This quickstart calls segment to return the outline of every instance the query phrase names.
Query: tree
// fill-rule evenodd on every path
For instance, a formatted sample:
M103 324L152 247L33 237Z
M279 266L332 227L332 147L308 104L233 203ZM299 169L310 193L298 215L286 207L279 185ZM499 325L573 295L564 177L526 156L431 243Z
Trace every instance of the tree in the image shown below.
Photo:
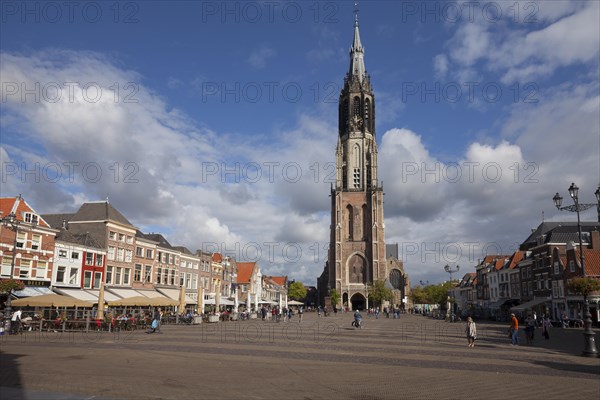
M288 289L288 297L292 299L297 301L305 299L306 295L307 295L307 291L306 287L301 283L303 282L296 281L291 283Z
M377 280L372 283L369 287L369 298L372 302L377 303L381 305L384 301L393 301L393 293L390 289L385 287L385 282L381 280Z
M428 285L424 287L418 286L412 289L411 290L411 297L414 304L437 304L443 308L448 300L449 290L456 284L448 281L441 284L433 285Z
M425 304L429 303L429 299L427 298L427 294L424 287L420 286L411 289L411 294L410 294L413 304Z
M575 293L583 295L585 301L588 296L592 292L600 290L600 282L593 278L587 277L581 277L577 278L573 278L568 284L569 289Z
M336 307L339 303L340 299L340 295L338 291L334 288L331 288L329 294L331 301L332 305Z
M0 280L0 293L9 293L9 294L16 290L23 290L25 285L23 281L12 279L4 279Z

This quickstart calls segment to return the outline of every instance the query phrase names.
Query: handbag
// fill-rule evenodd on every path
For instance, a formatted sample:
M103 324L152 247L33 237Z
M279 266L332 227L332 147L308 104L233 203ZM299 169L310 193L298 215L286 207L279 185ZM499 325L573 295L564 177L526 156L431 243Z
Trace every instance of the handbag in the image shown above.
M152 329L156 329L158 326L158 322L157 320L153 320L151 325Z

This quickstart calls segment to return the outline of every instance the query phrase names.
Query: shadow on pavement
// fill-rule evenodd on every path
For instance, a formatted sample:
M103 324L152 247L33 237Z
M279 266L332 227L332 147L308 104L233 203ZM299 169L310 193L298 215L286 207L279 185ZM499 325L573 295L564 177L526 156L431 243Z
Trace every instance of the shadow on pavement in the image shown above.
M11 395L7 398L18 400L26 399L22 390L22 384L17 361L22 356L0 352L0 387L2 388L1 392L6 394L6 391L10 391Z
M549 361L532 361L533 364L542 366L558 370L565 371L574 372L596 376L600 376L600 362L596 365L575 365L571 363L565 363Z

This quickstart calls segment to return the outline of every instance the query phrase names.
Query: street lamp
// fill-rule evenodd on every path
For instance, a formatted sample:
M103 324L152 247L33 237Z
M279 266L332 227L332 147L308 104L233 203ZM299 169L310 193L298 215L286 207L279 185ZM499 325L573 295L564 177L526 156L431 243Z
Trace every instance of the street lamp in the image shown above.
M447 264L444 268L444 269L448 274L449 272L450 278L450 282L452 282L452 274L459 271L460 267L459 265L456 265L455 269L454 269L448 265Z
M597 204L580 204L578 198L578 192L579 188L573 182L568 190L570 196L574 202L574 205L561 207L563 198L557 192L553 198L554 203L558 210L564 210L577 213L577 224L579 237L580 257L580 261L582 277L585 277L585 262L580 217L580 211L586 210L596 205ZM584 349L582 355L589 357L597 357L598 353L595 344L594 333L592 329L592 323L587 294L584 297L584 333ZM599 222L600 220L600 187L596 190L595 194L598 204L597 206L599 211Z

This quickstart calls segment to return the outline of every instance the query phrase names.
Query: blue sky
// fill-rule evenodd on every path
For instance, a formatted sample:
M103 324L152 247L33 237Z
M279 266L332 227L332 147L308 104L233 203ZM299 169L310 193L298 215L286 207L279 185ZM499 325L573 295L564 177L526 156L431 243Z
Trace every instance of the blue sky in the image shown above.
M163 232L173 244L233 252L239 260L258 260L266 273L285 274L312 284L323 269L329 230L329 180L337 133L337 99L348 65L354 18L352 2L180 2L74 2L72 9L62 3L2 2L0 32L2 197L21 193L40 212L74 211L82 202L106 197L140 229ZM598 2L546 1L464 3L460 2L364 1L359 4L360 33L365 50L365 63L375 89L380 176L385 188L386 241L399 243L406 269L413 281L445 279L444 264L459 264L466 273L486 252L510 253L542 219L571 221L574 216L557 213L550 200L556 190L564 193L572 180L581 187L582 200L590 203L600 181L599 12ZM596 219L590 210L582 218Z

